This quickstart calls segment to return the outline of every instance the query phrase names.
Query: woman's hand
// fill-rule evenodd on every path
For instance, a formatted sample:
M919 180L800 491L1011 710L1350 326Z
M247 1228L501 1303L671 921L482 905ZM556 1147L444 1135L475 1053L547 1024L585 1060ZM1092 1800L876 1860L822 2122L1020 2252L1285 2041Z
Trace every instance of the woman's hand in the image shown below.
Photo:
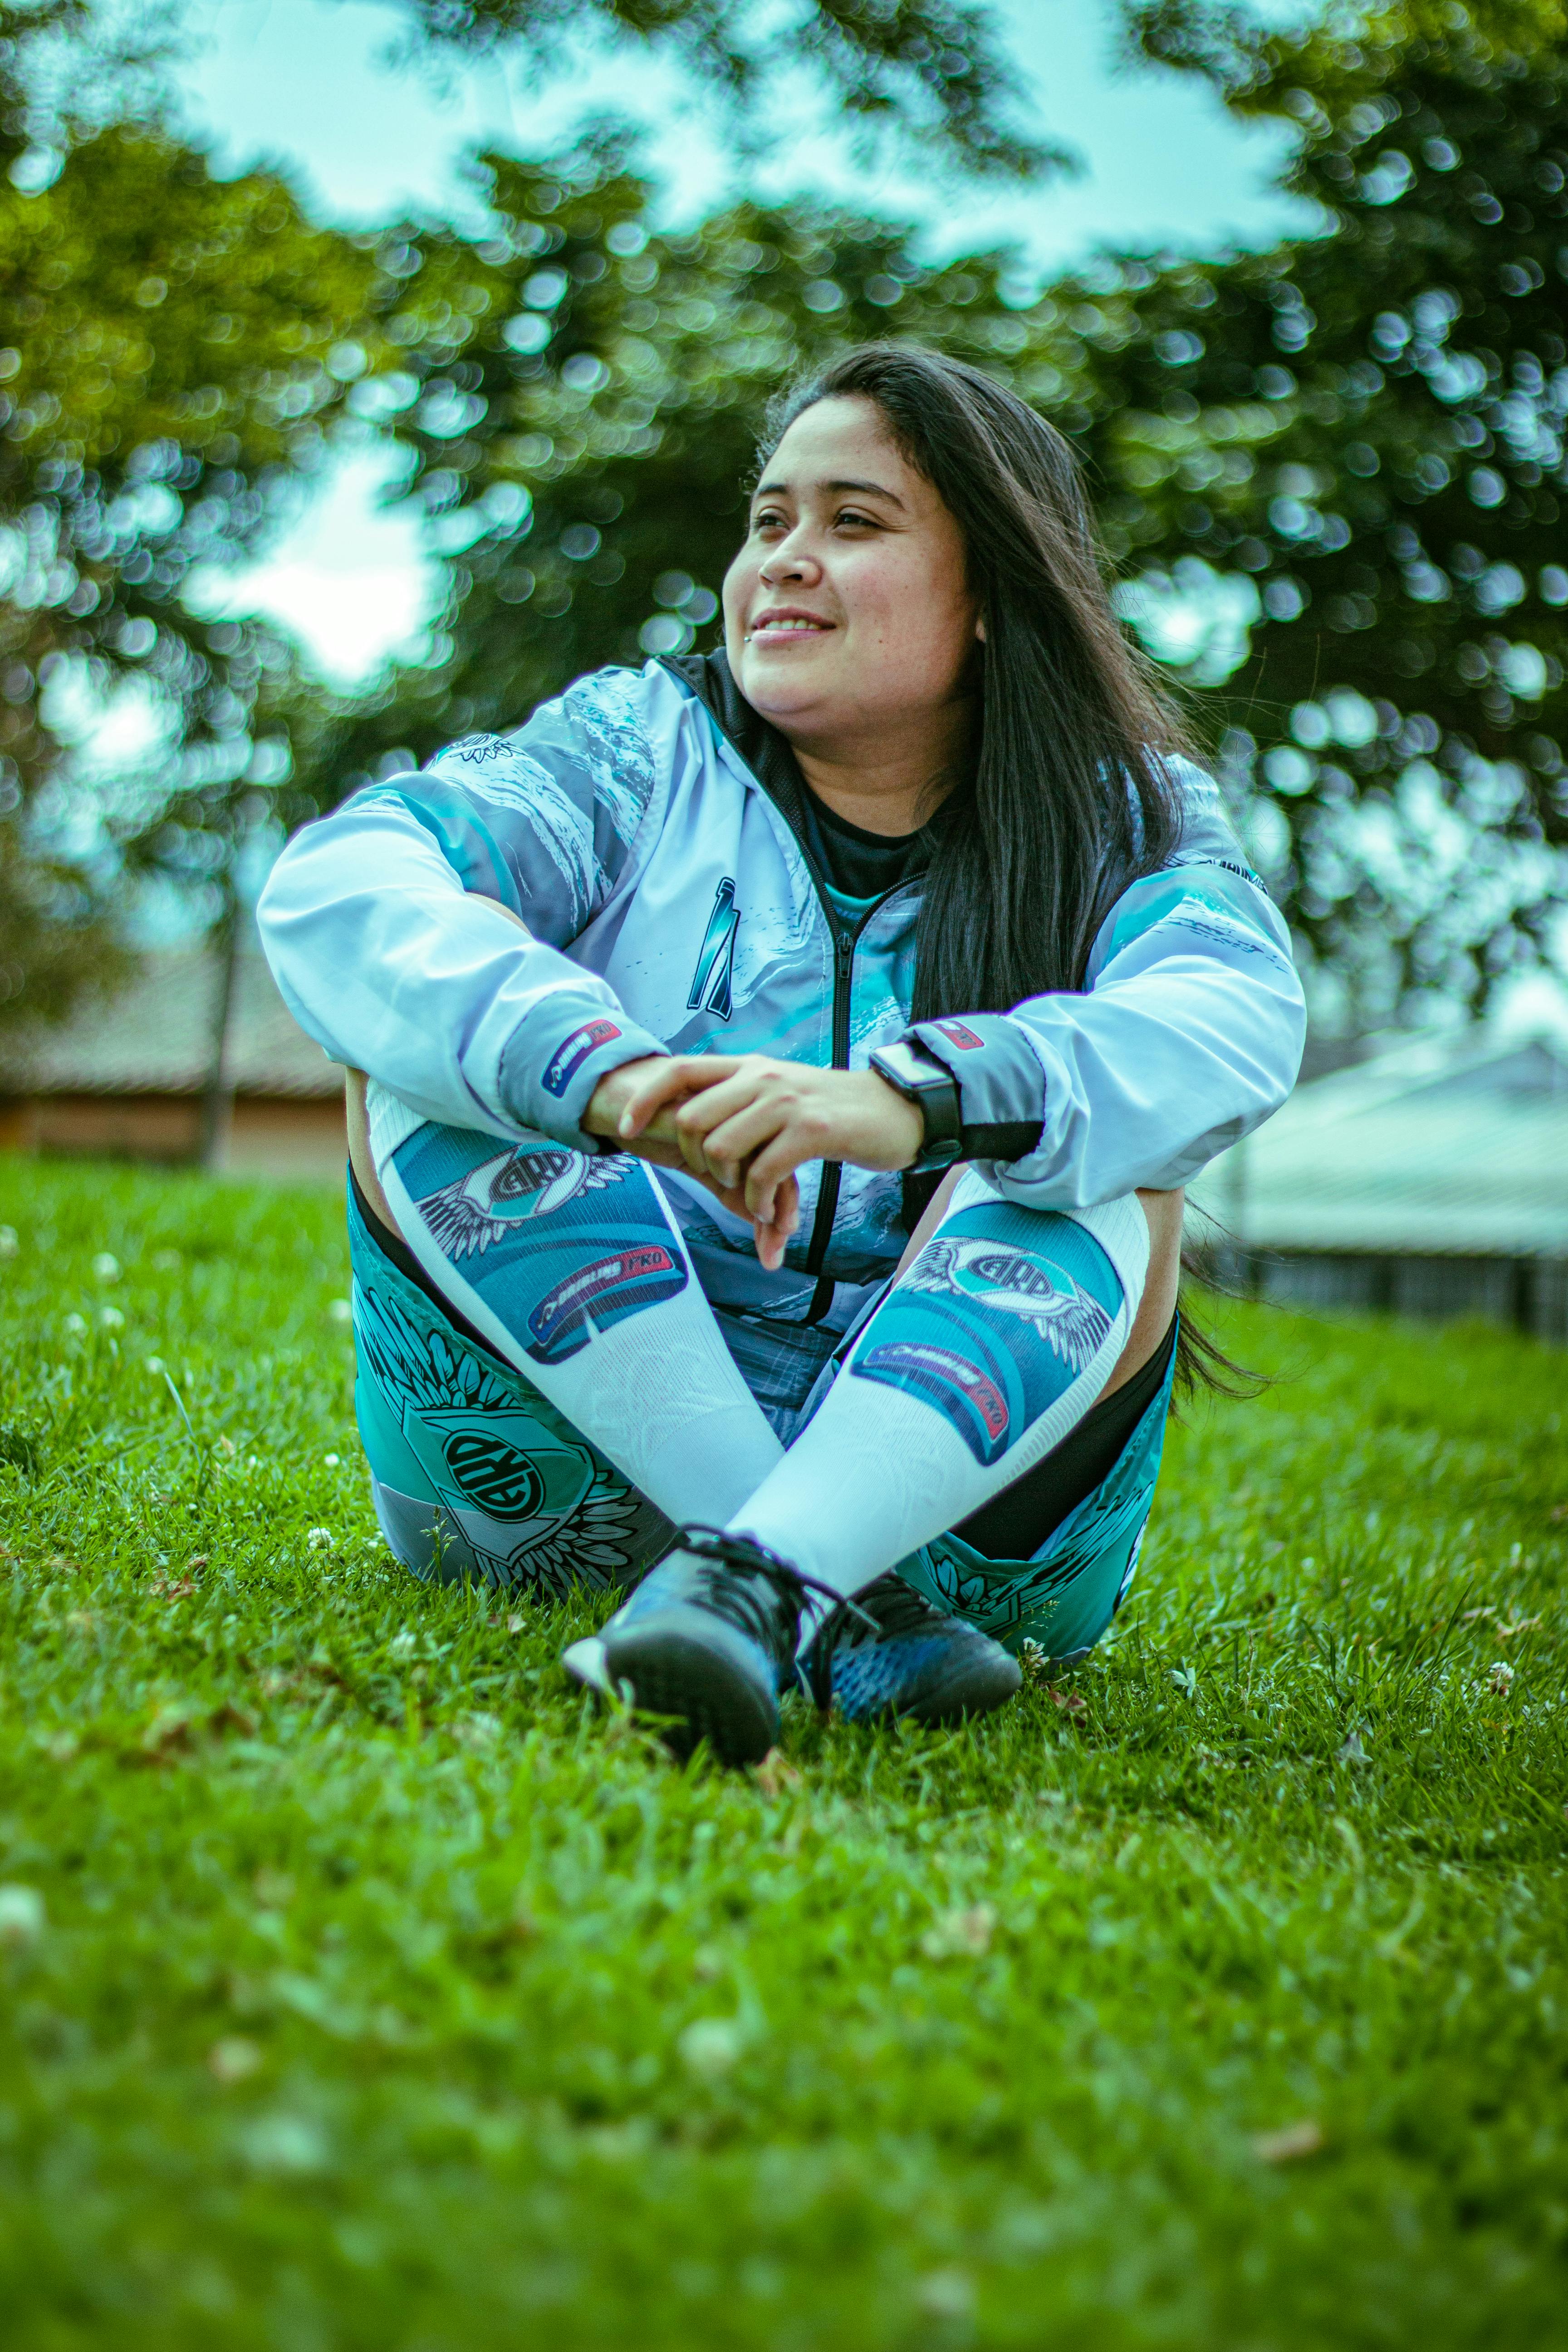
M754 1223L763 1264L776 1266L799 1218L795 1171L803 1161L828 1160L888 1171L908 1167L921 1151L925 1127L920 1109L874 1072L847 1072L758 1056L697 1055L651 1059L616 1073L628 1080L616 1131L626 1149L647 1150L645 1139L674 1141L684 1167Z
M709 1082L705 1057L647 1056L621 1066L599 1082L582 1118L584 1129L653 1164L676 1168L690 1167L676 1127L676 1107L688 1094ZM752 1221L758 1257L770 1270L777 1267L798 1223L800 1196L793 1176L778 1187L770 1219L755 1218L739 1181L727 1183L703 1170L689 1170L732 1214ZM621 1122L654 1075L667 1079L660 1106L648 1112L627 1132ZM670 1075L679 1069L685 1074L678 1083Z

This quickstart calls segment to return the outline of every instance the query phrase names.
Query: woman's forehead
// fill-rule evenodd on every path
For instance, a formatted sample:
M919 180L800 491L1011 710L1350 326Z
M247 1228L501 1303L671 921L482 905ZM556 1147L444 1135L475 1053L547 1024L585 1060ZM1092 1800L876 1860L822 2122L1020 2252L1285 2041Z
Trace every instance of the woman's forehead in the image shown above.
M814 404L793 421L766 464L754 496L786 491L799 494L816 488L880 489L908 508L917 502L924 485L893 442L879 410L870 401L858 396L834 396Z

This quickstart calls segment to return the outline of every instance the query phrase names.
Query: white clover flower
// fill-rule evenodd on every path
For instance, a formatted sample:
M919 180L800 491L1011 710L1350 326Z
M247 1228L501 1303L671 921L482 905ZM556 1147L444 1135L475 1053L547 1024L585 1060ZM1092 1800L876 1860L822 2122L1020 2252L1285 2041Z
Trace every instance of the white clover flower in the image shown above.
M341 1458L336 1453L328 1453L323 1457L323 1465L330 1468L335 1468L340 1465Z
M334 1298L329 1304L327 1311L330 1319L335 1324L345 1325L352 1321L352 1307L349 1299Z
M692 2021L678 2037L677 2049L689 2070L700 2080L715 2082L730 2072L742 2055L746 2036L739 2019L710 2017Z
M20 1247L18 1236L15 1228L8 1225L0 1225L0 1259L8 1259L17 1255Z
M73 1312L65 1316L63 1328L68 1336L79 1337L84 1335L88 1328L86 1318L79 1313Z
M120 1262L114 1255L109 1252L102 1252L95 1255L91 1263L91 1270L95 1277L101 1282L110 1283L119 1279L121 1270Z
M410 1629L405 1628L395 1636L389 1644L389 1654L394 1660L404 1661L412 1656L417 1646L417 1637Z
M150 1375L158 1376L163 1374L165 1368L164 1360L155 1354L145 1359L145 1370Z
M0 1944L21 1946L36 1942L42 1935L47 1921L42 1895L33 1887L17 1884L0 1885Z
M335 1548L335 1539L331 1530L323 1527L316 1527L309 1531L307 1540L309 1548L313 1550L330 1550Z
M1507 1696L1515 1679L1515 1669L1505 1661L1499 1661L1492 1666L1486 1688L1489 1694Z
M106 1307L100 1310L98 1320L100 1326L104 1331L114 1332L123 1329L125 1319L123 1313L113 1307Z

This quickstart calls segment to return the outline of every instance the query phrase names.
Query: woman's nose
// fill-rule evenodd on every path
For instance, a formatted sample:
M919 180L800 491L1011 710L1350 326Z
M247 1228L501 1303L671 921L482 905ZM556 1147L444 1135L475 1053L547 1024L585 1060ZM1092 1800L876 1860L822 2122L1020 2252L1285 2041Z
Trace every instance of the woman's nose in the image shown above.
M815 575L819 568L808 547L798 535L793 535L772 549L759 569L759 576L763 584L773 588L784 581L796 581Z

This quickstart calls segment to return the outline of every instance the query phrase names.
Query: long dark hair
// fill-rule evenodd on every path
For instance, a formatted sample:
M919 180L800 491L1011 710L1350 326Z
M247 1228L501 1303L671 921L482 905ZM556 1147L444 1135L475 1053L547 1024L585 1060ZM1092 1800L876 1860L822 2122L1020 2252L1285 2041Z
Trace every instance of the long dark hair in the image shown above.
M771 404L757 457L764 467L794 419L823 398L855 395L875 403L901 454L936 490L963 535L970 582L984 611L979 729L969 771L941 805L918 927L913 1017L1010 1008L1036 992L1082 990L1096 933L1128 880L1163 866L1175 847L1180 823L1168 757L1192 748L1177 710L1116 620L1078 459L1064 436L1018 397L975 368L920 347L877 343L855 348L791 386ZM1252 1394L1266 1382L1233 1362L1192 1317L1184 1300L1177 1348L1177 1389ZM1184 1255L1188 1280L1204 1276Z
M1161 866L1174 847L1178 816L1163 756L1186 747L1178 716L1116 621L1077 458L1066 438L1022 400L975 368L920 347L874 343L851 350L791 387L771 405L758 458L764 465L791 423L819 400L852 395L875 403L901 454L936 490L961 530L987 635L979 654L981 719L970 769L942 804L918 928L914 1016L1005 1009L1039 992L1081 990L1096 930L1129 878Z

